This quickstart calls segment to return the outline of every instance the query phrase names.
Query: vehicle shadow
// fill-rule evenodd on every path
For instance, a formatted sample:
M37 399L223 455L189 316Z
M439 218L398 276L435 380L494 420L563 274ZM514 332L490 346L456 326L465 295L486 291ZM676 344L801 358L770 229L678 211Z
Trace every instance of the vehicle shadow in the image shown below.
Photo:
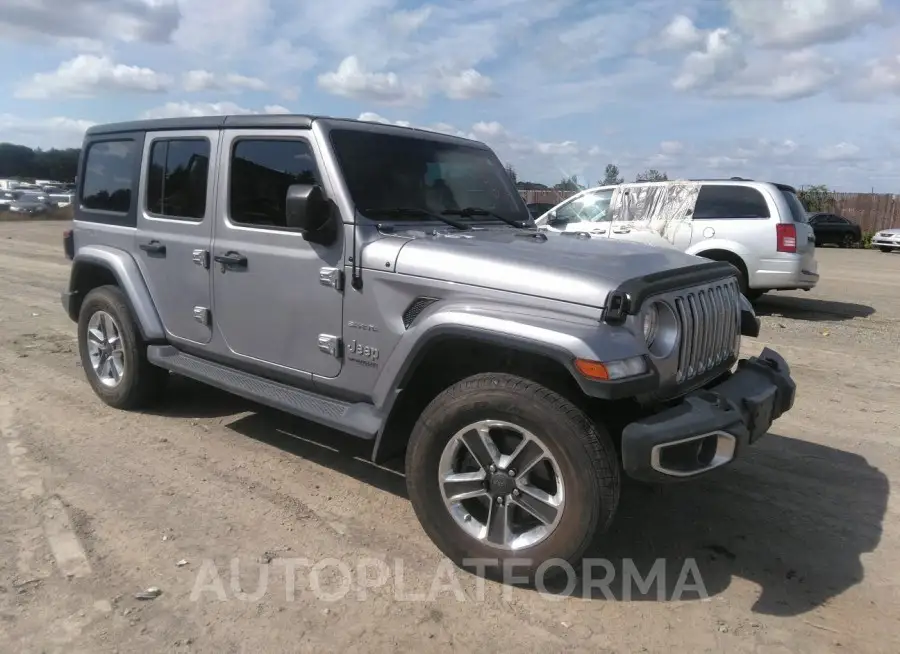
M260 409L260 405L237 396L220 390L201 382L175 374L170 374L165 391L165 401L144 409L143 413L167 417L192 419L219 418L247 411L256 411Z
M616 518L609 532L592 545L585 558L608 562L614 575L602 589L596 585L607 575L603 567L588 568L555 586L550 581L535 592L611 601L639 601L698 600L725 592L734 576L756 583L762 589L753 609L756 613L790 617L813 610L863 580L862 554L873 551L880 541L890 490L888 478L859 455L796 439L770 434L755 446L745 459L701 481L651 487L626 483ZM276 412L264 410L231 423L228 428L403 498L406 492L402 458L380 467L367 460L371 444ZM662 566L661 575L652 581L653 566ZM677 592L680 575L685 574L682 594Z
M868 317L876 312L874 308L867 305L803 297L779 295L775 293L770 293L758 299L753 305L758 316L779 316L791 319L811 321L836 321L849 320Z

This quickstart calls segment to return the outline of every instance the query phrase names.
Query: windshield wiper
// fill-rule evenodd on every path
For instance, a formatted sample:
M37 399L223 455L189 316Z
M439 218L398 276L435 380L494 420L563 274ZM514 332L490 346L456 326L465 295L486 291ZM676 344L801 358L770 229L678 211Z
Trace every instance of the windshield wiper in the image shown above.
M360 212L364 214L403 217L416 217L429 218L439 220L460 230L467 230L471 229L471 225L460 221L454 220L443 215L434 213L423 209L403 207L398 207L394 208L380 208L364 209Z
M449 209L442 212L445 215L457 215L465 218L477 216L485 216L492 217L515 227L523 229L529 227L526 222L509 218L486 209L475 207L468 207L461 209Z

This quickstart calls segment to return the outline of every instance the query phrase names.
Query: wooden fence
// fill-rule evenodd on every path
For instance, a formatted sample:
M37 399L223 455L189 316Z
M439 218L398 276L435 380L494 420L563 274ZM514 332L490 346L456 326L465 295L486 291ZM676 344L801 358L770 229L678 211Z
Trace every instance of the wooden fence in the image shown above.
M863 232L872 232L893 227L900 227L900 195L863 193L833 193L834 207L833 212L857 223L861 226Z
M832 193L834 207L832 211L859 224L863 232L872 232L893 227L900 227L900 195L888 194L856 193ZM541 190L519 190L526 203L545 203L556 204L573 195L575 191Z

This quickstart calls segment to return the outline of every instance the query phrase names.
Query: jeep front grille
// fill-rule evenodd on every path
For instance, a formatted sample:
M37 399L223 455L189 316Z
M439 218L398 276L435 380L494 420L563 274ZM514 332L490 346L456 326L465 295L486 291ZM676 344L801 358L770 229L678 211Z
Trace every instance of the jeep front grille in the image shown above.
M675 310L681 331L681 345L676 379L679 383L692 380L726 361L731 360L739 354L740 342L740 291L736 280L732 278L681 291L674 300Z

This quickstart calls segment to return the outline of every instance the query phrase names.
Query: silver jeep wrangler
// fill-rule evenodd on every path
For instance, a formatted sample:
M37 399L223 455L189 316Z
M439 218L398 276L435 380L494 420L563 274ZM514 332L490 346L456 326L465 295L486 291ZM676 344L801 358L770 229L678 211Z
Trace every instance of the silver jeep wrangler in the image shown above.
M786 362L772 350L738 361L742 334L758 335L759 321L739 291L735 268L671 250L540 232L496 155L482 143L426 131L347 120L298 116L220 116L93 126L86 135L80 161L74 227L63 239L73 268L62 305L76 325L86 378L102 401L119 409L135 409L160 398L170 371L370 441L375 462L404 453L409 497L425 532L445 554L462 567L496 576L513 557L530 577L544 561L558 558L577 564L591 540L608 528L616 511L623 475L648 483L694 478L732 462L792 406L796 389Z

